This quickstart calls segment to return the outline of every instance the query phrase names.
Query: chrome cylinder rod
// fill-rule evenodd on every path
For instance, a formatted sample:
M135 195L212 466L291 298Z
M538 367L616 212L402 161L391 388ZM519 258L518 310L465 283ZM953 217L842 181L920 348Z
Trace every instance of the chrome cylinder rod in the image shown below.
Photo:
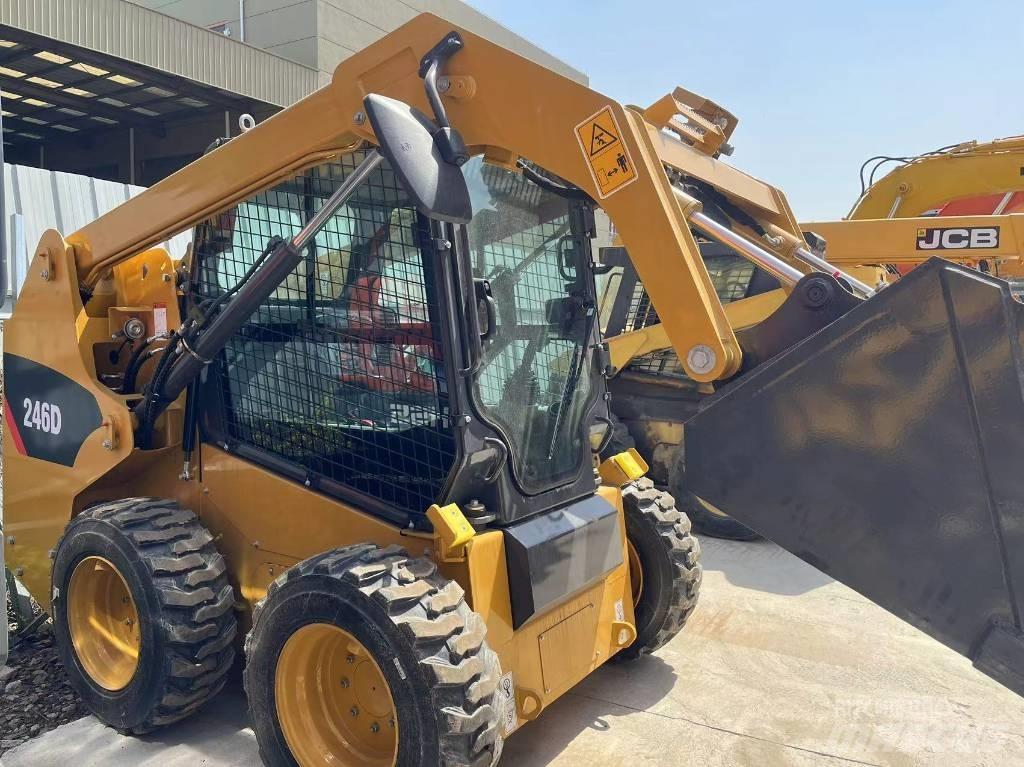
M291 240L292 247L301 251L345 202L351 197L354 192L383 161L385 157L378 151L374 150L352 172L309 221Z
M804 276L802 272L772 253L729 229L700 211L692 211L688 219L693 225L714 239L735 249L738 253L774 276L785 285L794 285Z

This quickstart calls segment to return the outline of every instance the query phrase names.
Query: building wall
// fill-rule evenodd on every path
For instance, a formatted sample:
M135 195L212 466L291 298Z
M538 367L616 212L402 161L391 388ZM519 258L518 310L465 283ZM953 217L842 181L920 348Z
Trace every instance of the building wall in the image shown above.
M245 42L280 56L317 69L321 85L327 82L338 63L422 12L434 13L578 81L587 83L586 75L532 44L460 0L243 0ZM236 41L241 35L238 0L127 0L199 26L224 28Z
M69 173L51 171L6 163L3 168L3 180L8 220L5 245L11 270L9 289L16 295L24 281L30 254L34 252L41 236L48 229L56 229L65 235L72 233L120 204L144 191L144 187L106 181ZM175 259L184 257L192 235L191 230L186 230L162 244ZM9 317L14 305L9 300L0 313L0 319Z

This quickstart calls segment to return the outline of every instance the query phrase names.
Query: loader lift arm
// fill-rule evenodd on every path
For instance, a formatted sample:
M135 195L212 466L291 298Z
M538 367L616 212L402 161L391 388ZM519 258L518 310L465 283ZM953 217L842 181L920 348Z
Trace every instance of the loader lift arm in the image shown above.
M829 261L838 265L851 266L897 264L918 265L937 255L947 260L968 265L987 264L986 270L998 276L1012 276L1021 274L1024 257L1024 214L845 220L824 222L809 222L803 225L806 230L822 236L826 243L826 253Z

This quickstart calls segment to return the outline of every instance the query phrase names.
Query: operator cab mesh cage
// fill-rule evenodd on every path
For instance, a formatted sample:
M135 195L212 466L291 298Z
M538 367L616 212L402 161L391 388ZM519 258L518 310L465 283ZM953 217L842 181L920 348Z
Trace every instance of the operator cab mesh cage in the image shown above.
M305 250L302 262L240 329L212 363L207 419L214 441L244 445L300 468L311 481L329 480L403 513L420 515L440 497L455 456L446 370L431 259L429 221L418 214L386 162L382 164L329 220ZM365 152L356 152L307 171L203 223L197 231L190 299L199 309L235 286L260 256L271 237L290 238L301 229L364 158Z
M724 304L747 297L756 268L753 263L737 255L705 257L704 262L720 301ZM639 356L629 364L629 369L639 372L676 377L687 377L675 350L669 349ZM636 282L627 315L625 330L631 331L658 324L660 320L642 283Z

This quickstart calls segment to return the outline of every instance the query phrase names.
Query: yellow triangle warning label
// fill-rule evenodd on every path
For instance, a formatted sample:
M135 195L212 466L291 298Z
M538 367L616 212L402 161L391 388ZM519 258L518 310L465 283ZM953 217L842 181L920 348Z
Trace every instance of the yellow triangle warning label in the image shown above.
M590 144L590 157L594 156L618 141L618 137L604 127L596 121L592 125L592 134Z
M580 146L588 165L597 188L597 198L604 199L639 177L627 148L621 139L622 134L611 107L605 106L595 114L575 127L575 132Z

